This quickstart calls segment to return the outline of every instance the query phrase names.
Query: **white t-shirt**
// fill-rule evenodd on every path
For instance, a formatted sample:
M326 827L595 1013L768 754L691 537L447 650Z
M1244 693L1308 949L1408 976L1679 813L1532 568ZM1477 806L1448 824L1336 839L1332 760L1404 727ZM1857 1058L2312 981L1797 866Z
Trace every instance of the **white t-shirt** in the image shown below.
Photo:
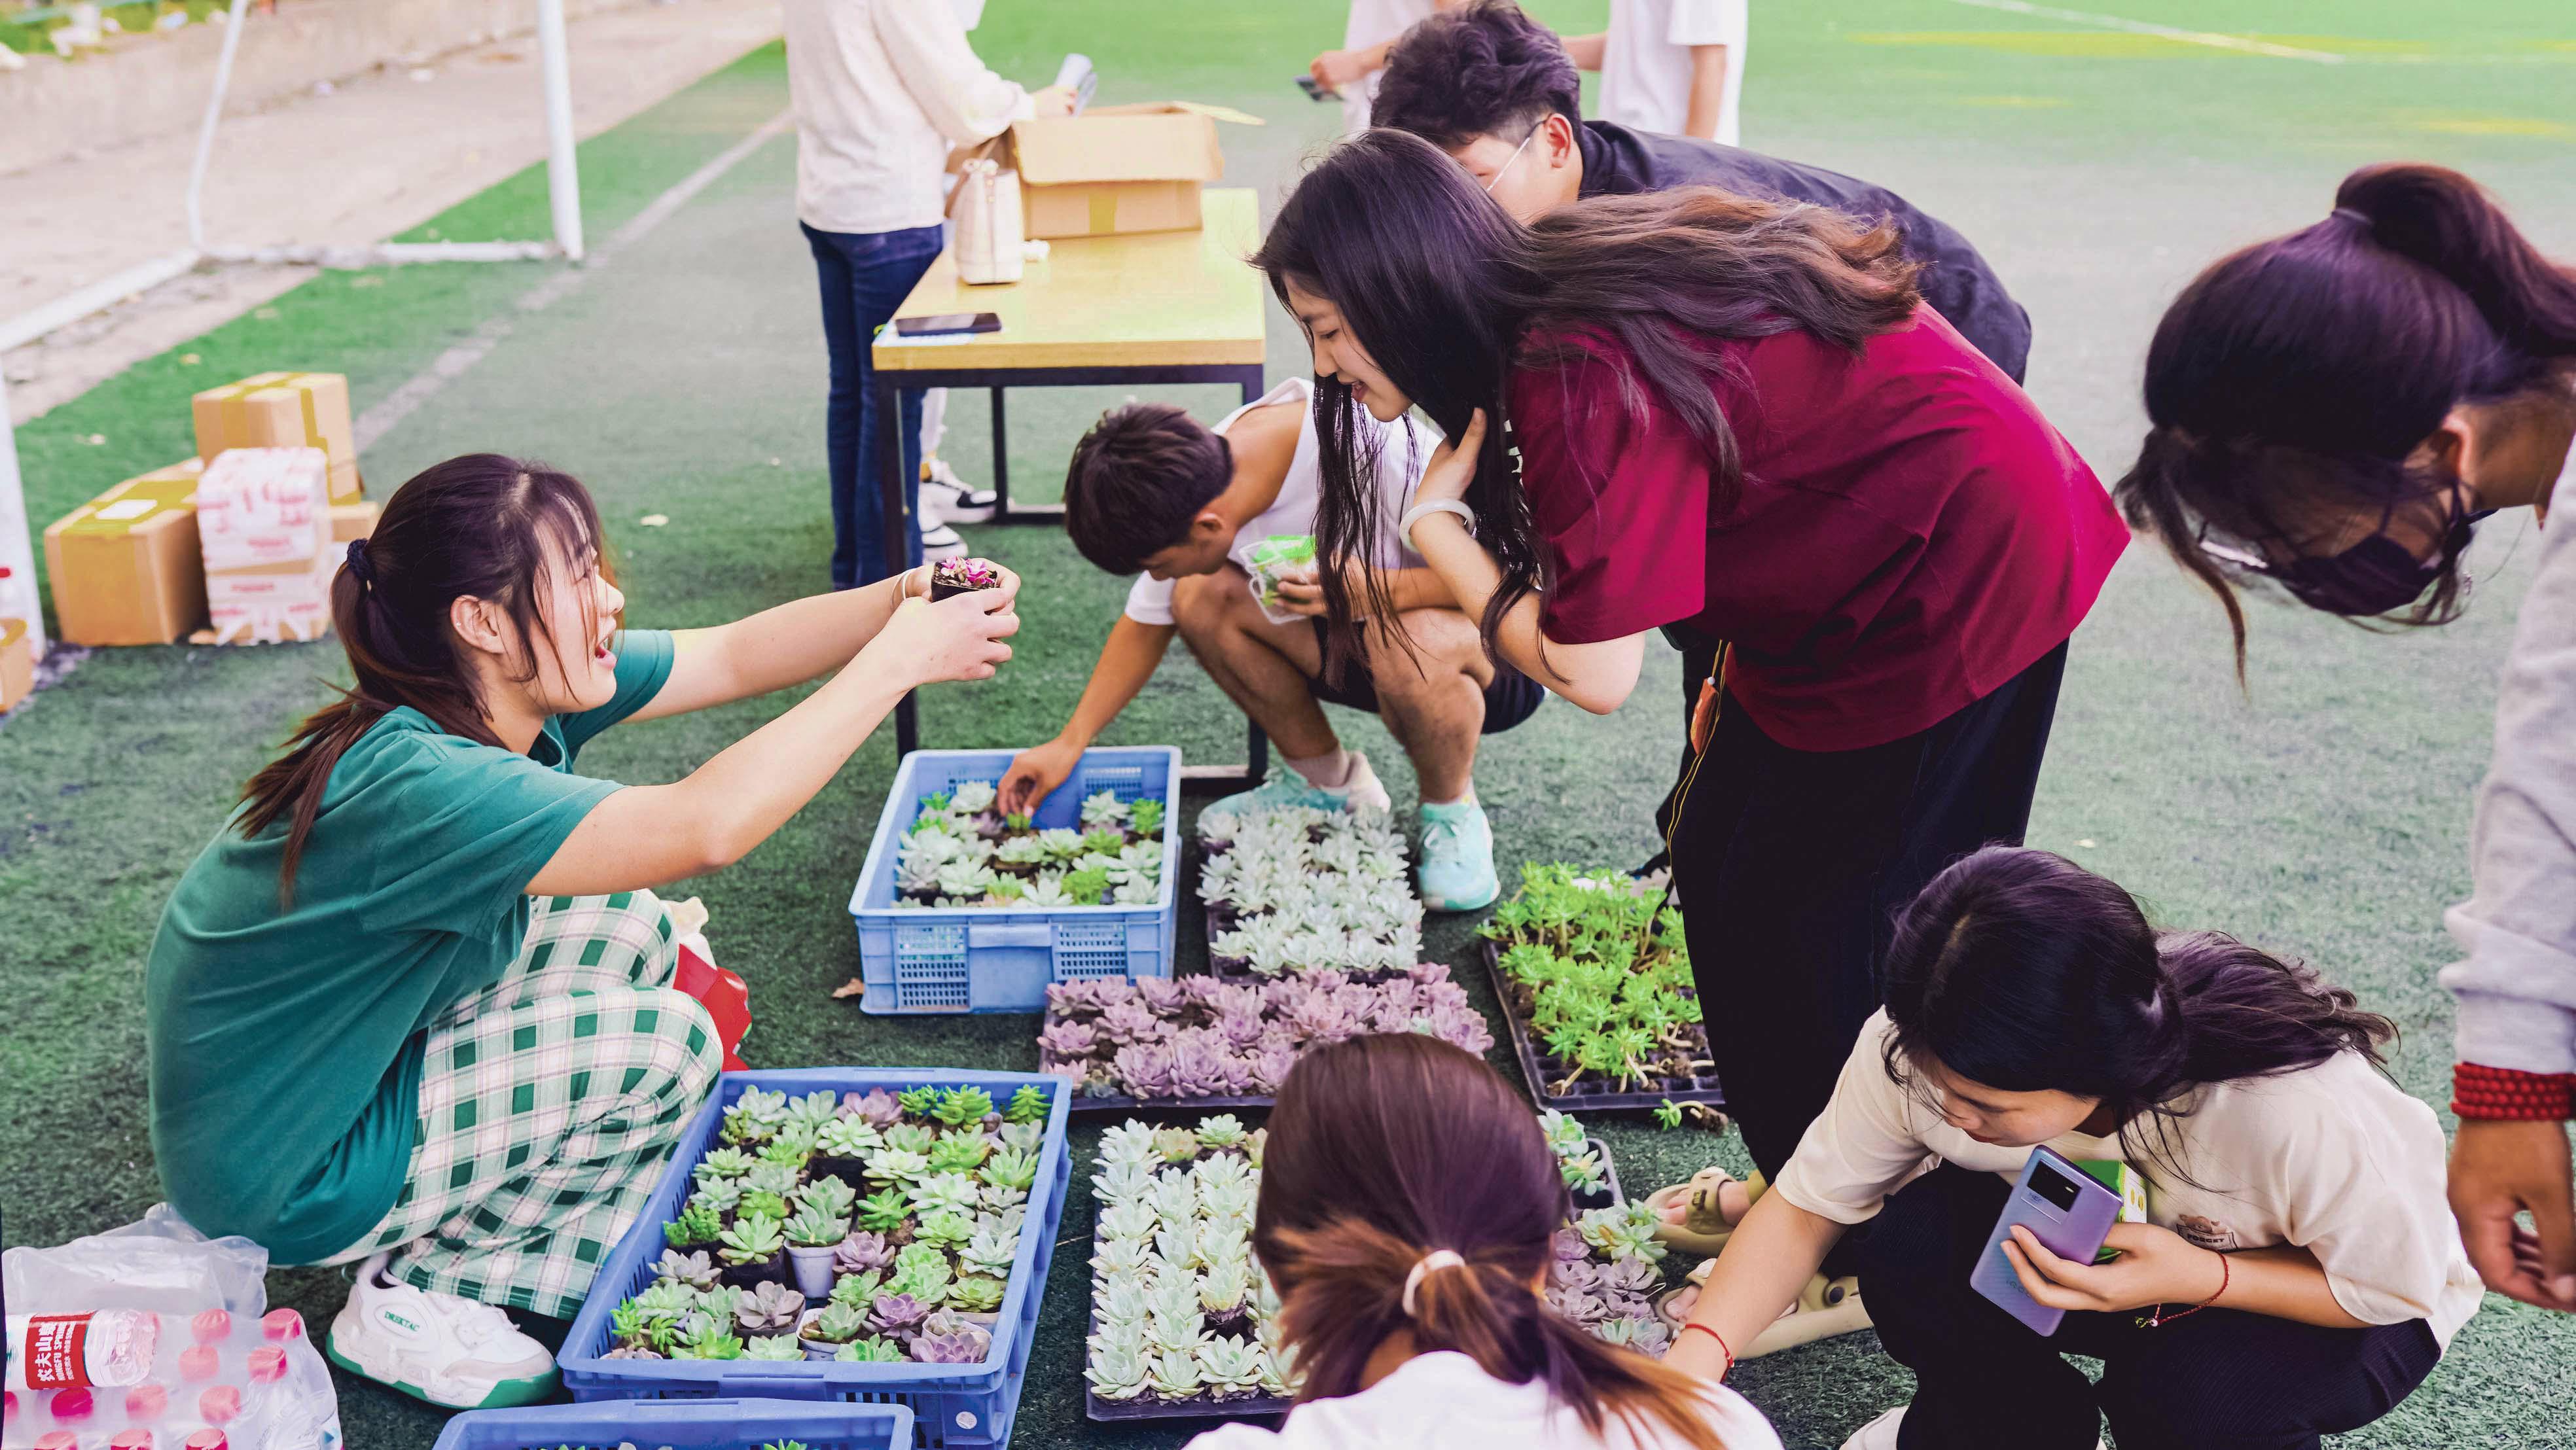
M2341 1053L2314 1067L2278 1076L2219 1083L2194 1089L2188 1113L2170 1124L2172 1155L2198 1184L2180 1181L2155 1153L2131 1163L2149 1183L2150 1220L2205 1248L2228 1251L2294 1244L2315 1254L2341 1307L2367 1324L2393 1324L2423 1318L2444 1346L2479 1307L2483 1287L2467 1259L2445 1197L2445 1140L2432 1109L2397 1088L2355 1053ZM2031 1149L1979 1143L1943 1120L1934 1106L1888 1077L1882 1051L1893 1026L1883 1009L1865 1025L1823 1114L1811 1125L1774 1186L1791 1203L1835 1222L1855 1225L1877 1214L1888 1194L1940 1163L2017 1176ZM2118 1139L2070 1132L2045 1145L2072 1160L2121 1158Z
M1435 12L1435 0L1351 0L1343 45L1344 50L1366 50L1390 41ZM1384 71L1379 70L1342 89L1346 131L1353 134L1369 128L1370 110Z
M1252 547L1269 536L1313 534L1319 509L1318 441L1312 414L1312 380L1298 377L1282 383L1261 398L1228 414L1211 429L1224 434L1239 417L1255 408L1294 404L1302 413L1295 451L1276 498L1267 510L1243 524L1227 555L1248 574ZM1394 529L1439 438L1408 415L1394 424L1379 424L1362 412L1363 422L1380 430L1377 483L1383 496L1381 511L1384 527L1369 560L1379 568L1419 566L1420 558L1404 548ZM1149 625L1171 626L1176 622L1172 607L1176 580L1158 580L1146 573L1134 582L1124 611L1127 617Z
M1543 1382L1511 1385L1492 1377L1464 1353L1445 1351L1417 1356L1371 1387L1344 1398L1314 1401L1294 1408L1277 1431L1236 1423L1204 1433L1188 1443L1187 1450L1506 1450L1680 1450L1686 1444L1649 1420L1642 1438L1614 1416L1604 1436L1591 1434L1572 1410L1552 1401ZM1729 1388L1708 1387L1708 1420L1728 1450L1780 1450L1781 1441L1761 1413Z
M1026 90L985 68L970 46L958 10L934 0L783 0L791 101L799 130L797 216L819 232L869 234L938 225L944 218L944 168L950 149L989 139L1035 110Z
M1725 87L1718 127L1711 139L1730 146L1739 144L1739 116L1748 28L1747 0L1611 0L1599 96L1600 118L1637 130L1661 134L1682 135L1688 119L1692 79L1691 46L1725 45Z

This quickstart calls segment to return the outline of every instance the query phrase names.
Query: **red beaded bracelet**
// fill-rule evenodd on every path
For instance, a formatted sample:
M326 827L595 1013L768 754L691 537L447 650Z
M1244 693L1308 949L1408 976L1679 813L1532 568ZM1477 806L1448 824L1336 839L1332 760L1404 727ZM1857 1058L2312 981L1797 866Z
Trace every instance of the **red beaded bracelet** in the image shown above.
M1713 1329L1706 1325L1693 1321L1684 1324L1682 1332L1686 1333L1694 1330L1706 1334L1718 1344L1726 1359L1726 1371L1730 1373L1736 1362L1736 1358L1724 1339Z
M2222 1265L2222 1284L2209 1298L2190 1308L2171 1315L2164 1314L2162 1304L2157 1305L2151 1315L2139 1322L2143 1327L2152 1329L2198 1312L2214 1304L2224 1295L2232 1279L2232 1264L2227 1253L2219 1252Z

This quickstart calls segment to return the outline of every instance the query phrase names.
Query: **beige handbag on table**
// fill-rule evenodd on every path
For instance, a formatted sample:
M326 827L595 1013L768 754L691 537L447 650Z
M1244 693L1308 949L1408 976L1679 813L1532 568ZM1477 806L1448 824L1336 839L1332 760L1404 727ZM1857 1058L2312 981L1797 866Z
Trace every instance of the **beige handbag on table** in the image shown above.
M952 198L954 229L953 245L959 281L970 285L1013 284L1023 278L1026 240L1022 198L1018 175L987 156L979 156L965 162Z

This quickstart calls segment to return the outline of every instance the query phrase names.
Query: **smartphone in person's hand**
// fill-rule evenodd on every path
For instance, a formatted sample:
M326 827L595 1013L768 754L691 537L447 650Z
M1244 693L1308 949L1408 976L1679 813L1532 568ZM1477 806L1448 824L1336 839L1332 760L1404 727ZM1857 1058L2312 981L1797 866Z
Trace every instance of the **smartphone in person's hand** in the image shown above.
M1300 74L1295 77L1295 82L1313 101L1322 102L1339 99L1338 92L1325 85L1311 74Z
M2026 1292L2003 1248L2016 1224L2029 1230L2050 1252L2071 1263L2092 1264L2123 1207L2123 1198L2061 1155L2042 1147L2034 1149L1970 1276L1970 1287L2042 1336L2054 1335L2066 1311L2040 1304Z

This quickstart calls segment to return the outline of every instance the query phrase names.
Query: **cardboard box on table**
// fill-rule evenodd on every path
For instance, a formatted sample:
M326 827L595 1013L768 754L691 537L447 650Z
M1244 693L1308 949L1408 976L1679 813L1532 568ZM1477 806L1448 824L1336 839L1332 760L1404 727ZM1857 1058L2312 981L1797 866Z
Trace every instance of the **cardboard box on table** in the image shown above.
M84 646L145 646L179 641L207 621L207 598L195 503L203 464L192 458L122 482L46 528L42 539L61 639Z
M31 638L25 620L0 618L0 715L12 710L32 692L34 662Z
M381 505L373 501L362 500L354 503L334 503L330 509L332 542L342 545L371 536L381 513Z
M1080 116L1019 121L1010 128L1008 166L1020 175L1027 236L1050 239L1196 228L1201 225L1201 188L1222 176L1224 162L1216 122L1263 125L1261 118L1227 108L1182 101L1091 108Z
M331 469L325 451L313 448L231 448L205 469L198 490L198 516L211 627L195 637L203 643L234 644L316 640L331 627L330 586L344 551L331 544L332 514L327 494Z
M270 372L195 394L192 403L199 457L209 464L228 449L308 447L324 450L328 458L330 503L354 502L362 496L348 387L344 375L307 372Z

